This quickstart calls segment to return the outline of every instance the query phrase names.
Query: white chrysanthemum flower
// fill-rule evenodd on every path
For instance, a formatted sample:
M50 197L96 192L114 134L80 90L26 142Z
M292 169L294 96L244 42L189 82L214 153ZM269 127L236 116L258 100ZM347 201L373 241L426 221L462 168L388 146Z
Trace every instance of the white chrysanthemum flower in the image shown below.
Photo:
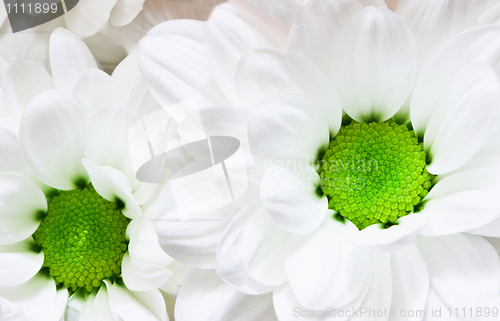
M378 311L424 310L429 317L432 308L477 307L498 298L500 291L500 263L494 248L482 236L499 236L500 206L498 199L500 156L496 142L500 132L497 122L500 94L499 68L500 26L478 26L478 15L474 1L403 1L395 12L350 1L309 0L291 29L236 1L216 8L207 23L188 21L166 23L154 28L140 44L140 67L152 93L163 106L193 97L199 101L206 126L235 137L249 146L254 161L248 172L258 187L233 205L242 209L235 216L224 210L206 217L214 222L179 222L175 224L157 223L162 248L180 261L200 269L216 269L216 274L194 270L188 277L177 302L177 320L191 320L196 312L198 320L253 320L245 315L254 299L265 301L259 318L273 320L270 307L271 296L279 320L292 320L296 309L307 312L328 308L359 313L363 308ZM192 290L199 288L208 294L202 299ZM234 288L231 292L217 280L217 276ZM163 215L173 218L174 208ZM196 302L198 309L188 310ZM386 312L380 319L390 319Z
M141 183L136 179L131 157L128 143L128 130L137 119L159 107L146 88L138 70L135 54L125 59L111 76L96 68L96 62L87 47L75 36L65 29L58 29L52 33L50 41L50 74L29 61L17 60L10 64L4 77L2 91L4 103L0 129L0 253L0 310L4 313L20 314L22 320L61 320L64 314L71 320L168 320L166 302L170 305L178 291L184 267L162 251L151 219L155 218L151 209L157 185Z

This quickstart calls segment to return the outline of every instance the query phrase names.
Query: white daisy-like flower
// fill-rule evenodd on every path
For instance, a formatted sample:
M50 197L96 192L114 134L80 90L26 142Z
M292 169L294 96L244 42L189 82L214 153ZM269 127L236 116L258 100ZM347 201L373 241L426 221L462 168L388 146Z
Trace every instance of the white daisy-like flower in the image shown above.
M183 273L183 266L161 251L152 221L154 217L150 210L157 186L138 182L132 164L134 155L130 155L128 133L136 118L155 110L159 107L146 88L138 70L135 54L125 59L111 76L96 68L96 62L88 49L75 35L64 29L58 29L51 34L49 53L51 66L50 74L29 61L17 60L10 64L4 76L2 92L4 102L0 130L0 295L0 308L2 315L11 313L23 320L60 320L66 315L67 320L168 320L166 303L170 305L178 291Z
M383 7L364 6L364 1L309 0L291 28L237 1L218 7L205 24L191 21L169 22L154 28L140 44L140 66L152 94L164 105L194 97L199 101L206 126L240 139L251 151L249 174L258 187L233 205L242 209L233 218L231 213L212 213L213 223L185 222L156 225L164 251L198 269L216 269L216 274L196 270L188 276L177 302L176 319L189 320L198 312L197 320L230 320L235 315L244 320L250 304L237 311L236 305L263 299L262 319L272 303L279 320L294 320L298 314L314 320L323 318L312 312L329 308L344 312L336 318L366 320L369 307L380 320L392 320L394 316L379 311L392 311L402 319L410 318L401 311L423 311L420 319L432 319L432 308L448 312L456 307L495 307L500 291L500 266L497 253L484 236L498 236L500 205L498 200L500 156L496 142L498 133L500 32L499 26L478 26L478 13L474 1L404 1L393 11ZM217 280L217 276L233 288L234 293ZM192 292L201 287L207 297ZM173 216L174 208L162 215ZM244 299L234 288L247 295ZM198 309L188 310L196 302Z

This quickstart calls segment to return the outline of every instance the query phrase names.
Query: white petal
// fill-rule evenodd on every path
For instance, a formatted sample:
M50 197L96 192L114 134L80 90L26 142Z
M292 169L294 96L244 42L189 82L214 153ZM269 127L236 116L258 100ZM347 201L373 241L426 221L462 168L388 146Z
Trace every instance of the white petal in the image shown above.
M260 49L244 55L239 63L235 79L237 91L242 104L248 108L252 108L260 101L270 95L285 91L300 91L308 94L316 98L320 104L321 111L320 115L325 118L332 134L336 134L341 125L341 110L340 101L337 92L325 75L312 65L294 54L272 49Z
M73 32L81 37L88 37L98 32L98 31L110 17L111 11L118 0L82 0L71 10L64 14L64 19L67 27Z
M160 245L169 255L183 263L187 264L194 267L206 269L215 269L215 255L217 247L224 231L229 223L230 219L235 215L238 209L231 206L227 206L217 211L207 214L200 218L192 219L181 221L175 206L175 201L169 185L163 189L158 201L158 217L154 217L155 223L155 228L159 236Z
M421 214L431 216L431 221L420 234L433 236L446 235L458 233L483 226L491 222L499 216L500 201L498 198L498 191L481 191L474 190L455 193L441 198L433 199L427 202Z
M3 103L7 115L13 117L20 117L26 105L32 98L46 90L53 89L54 87L54 82L48 73L37 66L33 62L20 60L16 60L9 65L3 77L2 88Z
M384 0L357 0L366 7L368 6L383 7L387 8L387 6Z
M413 87L416 74L417 62L416 46L409 30L393 12L385 8L368 7L357 14L345 28L339 38L333 57L333 82L339 94L343 108L349 116L358 121L367 121L373 119L380 121L390 118L397 112L407 99Z
M126 109L117 107L102 107L93 112L88 122L85 153L86 157L96 163L102 166L110 166L123 172L132 184L132 189L135 190L140 184L136 177L132 164L128 140L128 133L130 128L134 122L134 118Z
M20 308L15 304L1 297L0 298L0 310L2 314L2 320L7 321L21 321L26 319L25 315L24 314Z
M304 6L304 2L301 0L278 0L271 2L264 0L246 0L254 6L258 8L267 16L271 18L282 22L286 24L292 24L297 16L299 15Z
M178 321L190 321L194 320L199 321L232 321L236 320L241 321L277 321L273 307L271 294L259 295L247 295L237 290L222 282L212 270L193 270L187 277L179 293L176 304L175 311L175 319Z
M71 91L78 79L90 68L97 68L96 62L91 53L84 43L73 34L65 29L58 28L51 34L49 46L50 59L52 74L55 84L56 89L66 90ZM85 5L83 0L79 5ZM65 18L69 18L66 13ZM69 14L75 10L71 10Z
M79 320L80 321L117 321L119 320L117 316L113 314L110 306L110 302L107 289L105 286L101 286L97 294L90 294L83 306Z
M245 266L250 276L262 284L274 286L287 282L284 263L285 257L285 251L291 235L279 227L269 216L266 212L262 210L250 218L245 227L243 236L241 240L241 250Z
M316 161L318 150L328 147L329 141L329 135L328 126L319 104L312 96L299 92L284 92L270 96L258 103L252 111L248 123L248 132L250 147L256 162L281 158L294 158L310 164Z
M125 208L121 210L123 214L129 218L133 219L140 218L142 215L141 209L137 204L132 193L130 183L123 173L109 166L100 166L87 159L83 159L82 164L86 169L90 177L91 182L95 189L102 197L111 202L117 201L117 198L124 202Z
M0 155L3 155L0 159L0 173L7 174L17 174L25 172L28 170L22 154L19 142L19 123L13 122L11 118L0 118Z
M499 259L493 247L483 237L465 234L458 234L453 236L437 237L427 237L419 236L415 242L421 252L429 270L430 286L448 307L479 306L486 300L499 293L500 287L500 278Z
M401 310L412 311L423 310L426 304L429 285L429 275L426 264L416 245L412 244L411 245L392 254L391 257L391 264L393 281L392 282L392 301L391 310L398 314ZM400 320L398 317L389 318L390 321Z
M121 27L130 23L139 13L143 8L144 0L134 1L136 0L118 0L112 10L109 19L110 24L115 27Z
M234 1L216 7L205 25L205 35L207 55L214 75L221 89L234 105L238 105L238 100L235 89L234 80L237 65L241 57L244 53L255 49L264 47L285 49L288 33L288 28L284 25L274 20L267 18L258 10L243 2L238 2Z
M89 110L78 100L59 91L51 90L34 97L27 106L21 120L20 133L19 138L24 157L34 174L44 183L55 188L66 190L75 188L75 180L87 179L87 175L81 163L84 153L84 133L87 120L89 116Z
M305 3L302 14L292 28L288 44L287 50L297 54L304 58L318 67L326 76L331 77L332 69L332 57L338 39L343 29L354 16L365 7L355 0L330 1L326 0L310 0Z
M365 287L366 282L370 283L370 276L371 262L369 252L357 250L345 245L346 236L356 228L351 224L345 225L328 217L318 229L306 235L292 235L287 250L285 265L288 278L291 286L299 302L304 306L311 309L323 309L329 306L337 307L349 304L362 294Z
M92 68L86 71L77 81L72 91L74 95L80 99L89 107L93 110L97 109L98 107L110 105L115 106L119 106L121 107L125 105L125 100L123 94L115 81L108 75L101 70Z
M139 43L139 66L151 93L163 107L189 99L196 98L199 106L228 105L227 100L212 75L206 55L203 34L203 22L191 20L177 20L161 24L152 29Z
M108 291L112 311L116 314L124 321L135 321L139 320L150 321L168 321L168 318L164 301L159 290L137 292L129 291L125 286L116 284L117 283L111 285L109 281L104 280Z
M160 288L168 279L172 273L165 267L173 261L160 247L158 241L158 237L151 222L141 219L136 219L131 222L127 228L127 234L130 240L128 251L125 255L123 261L123 276L124 282L128 289L135 291L149 291Z
M429 152L432 158L432 163L426 167L431 174L442 174L456 169L467 162L480 148L488 133L494 117L497 113L498 101L500 101L500 82L494 70L484 64L474 64L466 67L458 73L454 87L447 108L443 107L435 111L428 124L424 138L424 146Z
M439 109L441 104L443 104L443 97L447 97L450 91L453 80L458 72L465 66L475 62L481 62L493 67L498 72L498 67L497 63L500 56L500 27L496 26L484 26L471 29L461 33L444 44L438 51L428 62L422 71L416 83L413 93L410 113L412 124L417 135L423 137L427 125L434 111Z
M491 221L487 224L486 225L471 229L467 231L468 233L480 235L488 237L491 237L500 238L500 216L495 219Z
M44 259L43 253L38 253L33 250L35 244L32 238L10 245L0 245L0 287L10 287L19 285L24 283L30 279L39 271L42 266Z
M378 311L389 311L391 307L391 301L393 296L392 289L393 282L392 277L391 264L390 260L392 255L386 254L371 253L372 269L373 277L371 278L371 282L369 290L361 306L360 312L360 316L355 316L350 320L365 321L367 316L361 313L363 307L369 307L373 310ZM375 317L370 316L370 319L382 321L383 320L388 320L388 313L381 314L377 313ZM367 315L369 315L369 310Z
M263 284L252 278L246 269L242 249L242 243L245 230L247 223L252 217L260 214L259 212L264 211L260 202L255 200L240 211L231 222L226 229L221 239L216 253L217 265L216 271L218 276L226 283L246 294L255 295L271 292L272 288Z
M138 64L138 52L136 51L128 56L113 70L112 78L119 84L120 92L124 95L125 105L124 105L136 118L140 118L160 109L160 105L152 96L146 86L146 84L140 72Z
M25 178L7 175L2 175L0 178L0 244L12 244L18 242L27 238L36 231L40 223L40 212L47 212L47 205L45 196L37 185Z
M352 234L348 242L349 245L363 249L383 253L391 253L406 247L412 243L414 239L426 226L431 219L428 215L424 215L417 213L412 213L412 214L402 217L397 220L398 224L385 229L383 228L382 224L374 224L362 230Z
M320 183L320 178L312 166L303 161L294 161L292 168L284 168L284 161L280 166L279 161L275 161L267 167L261 185L260 195L265 208L269 214L276 222L279 225L288 232L302 234L310 232L322 223L328 211L328 201L326 196L320 196L316 194L316 189Z
M53 278L45 275L38 274L27 282L19 286L4 288L0 288L0 296L16 304L23 312L27 320L32 321L36 320L45 321L61 320L68 297L68 293L67 289L57 290Z
M449 0L443 1L423 0L406 0L401 3L395 12L408 27L412 33L417 46L419 70L421 69L432 55L448 40L461 32L474 27L478 26L478 15L475 7L474 0L458 1Z
M484 25L485 24L496 24L500 23L500 2L493 0L476 0L476 5L479 15L479 23Z

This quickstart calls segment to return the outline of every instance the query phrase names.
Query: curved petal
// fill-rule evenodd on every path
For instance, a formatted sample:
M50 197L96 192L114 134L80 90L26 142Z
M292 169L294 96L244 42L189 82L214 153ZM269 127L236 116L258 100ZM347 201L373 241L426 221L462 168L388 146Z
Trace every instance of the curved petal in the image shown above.
M499 216L500 202L498 198L498 190L494 191L484 191L470 190L452 194L441 198L433 199L427 202L421 214L431 216L431 221L420 234L432 236L448 235L462 232L487 225Z
M134 118L126 109L117 107L101 107L93 112L88 122L86 139L85 152L86 157L101 166L110 166L119 170L126 175L132 186L133 191L141 184L136 178L136 174L132 166L131 154L128 141L128 136L129 130L134 122Z
M473 306L479 306L488 299L499 293L500 287L500 277L499 258L492 246L483 237L465 234L458 234L453 236L435 237L427 237L419 236L415 242L421 253L428 267L430 282L430 287L442 301L445 305L443 310L449 307ZM438 308L435 304L433 308Z
M323 221L328 211L328 201L325 195L320 196L316 193L316 189L320 183L320 178L312 166L303 161L295 161L293 168L284 168L284 161L280 164L279 160L268 165L261 183L260 196L265 209L280 227L291 233L303 234L311 231L320 225Z
M200 107L223 105L227 105L228 101L218 86L210 70L203 37L203 25L202 21L186 20L174 20L159 25L152 29L148 33L139 43L139 66L151 93L163 107L189 99L196 98Z
M368 307L376 311L388 311L391 307L391 301L393 297L392 289L393 283L391 265L391 255L387 254L372 253L370 253L372 264L372 272L374 277L371 278L371 283L367 294L361 306L364 307ZM389 319L387 313L381 314L377 313L375 317L372 317L368 311L369 318L375 320L384 321ZM362 321L366 320L367 317L361 313L361 309L359 317L356 315L350 320Z
M34 320L46 321L61 320L68 298L68 293L67 289L56 290L56 286L53 278L42 274L38 274L27 282L19 286L13 287L0 288L0 296L10 301L18 306L27 318L22 320L36 321Z
M158 237L154 229L153 223L142 219L136 219L131 222L127 228L127 234L130 240L128 251L124 256L122 269L124 282L128 289L135 291L149 291L160 288L168 279L172 273L165 267L173 261L160 247L158 241Z
M119 321L118 316L113 314L112 310L111 310L109 297L107 289L105 286L101 286L97 294L90 294L83 306L79 320L80 321Z
M285 271L285 251L291 235L279 227L269 216L265 211L260 211L249 219L245 226L240 248L246 269L251 277L257 281L266 285L274 286L287 282L287 277Z
M98 32L101 27L105 24L110 17L111 11L117 2L117 0L83 0L78 2L76 6L71 10L64 14L64 19L66 24L69 29L81 37L88 37Z
M367 7L357 14L345 28L339 38L333 57L333 83L339 94L343 109L349 116L358 121L365 121L374 120L381 121L386 120L394 115L406 101L413 87L417 68L417 56L415 43L409 30L393 12L385 8Z
M362 4L355 0L330 1L326 0L310 0L305 3L303 11L292 28L289 39L287 51L295 53L317 66L327 77L331 77L332 73L332 56L339 37L344 28L354 16L364 8Z
M90 68L97 68L96 62L92 54L82 41L69 31L62 28L58 28L50 35L49 49L51 69L56 89L62 90L71 91L78 79ZM75 10L71 10L65 17L66 21L69 19L68 15ZM79 5L84 5L85 1L81 1ZM103 9L98 5L99 10Z
M39 213L47 211L47 202L43 193L37 185L25 178L8 175L1 175L0 180L0 244L14 244L27 238L35 232L39 225L41 220Z
M247 223L252 217L260 214L264 210L260 201L255 200L240 211L230 223L226 229L220 241L216 255L217 264L216 271L218 276L226 283L246 294L255 295L271 292L273 288L263 284L252 278L246 269L242 249L243 237Z
M32 171L41 181L50 186L58 189L67 190L75 188L75 181L88 178L80 160L84 157L84 140L86 123L90 115L86 106L73 97L52 89L33 98L27 106L21 120L19 139L24 158Z
M500 23L500 2L493 0L476 0L476 6L478 11L479 17L479 23L483 25L486 24L496 24Z
M133 21L134 19L139 13L143 8L144 0L135 1L133 0L118 0L112 10L109 18L109 22L112 26L117 27L121 27L126 25Z
M260 101L270 95L285 91L299 91L310 95L319 101L319 107L318 111L321 118L325 118L332 134L336 134L340 127L341 121L341 109L339 97L335 89L325 75L312 65L294 54L274 49L259 49L244 55L239 63L235 78L237 92L240 100L243 105L248 108L252 108Z
M500 216L499 216L487 224L486 225L471 229L466 232L469 233L483 236L488 237L496 238L500 238Z
M242 1L233 1L216 7L205 25L205 33L206 49L211 69L221 89L234 105L238 105L238 99L236 94L234 81L236 68L241 57L244 53L255 49L264 47L285 49L288 33L288 27L275 20L267 18L262 12Z
M27 167L23 157L19 143L19 131L18 124L13 123L12 119L8 118L0 118L0 155L3 155L0 159L0 173L4 174L11 173L22 173L26 171Z
M2 314L2 317L4 321L18 321L25 320L26 318L24 314L20 308L15 304L1 297L0 298L0 310Z
M417 213L412 213L412 214L402 217L397 220L398 225L394 225L386 229L383 228L382 224L374 224L362 230L352 234L350 238L347 243L351 246L363 249L383 253L391 253L402 249L411 244L416 236L423 230L431 219L428 215L424 215Z
M418 248L413 243L411 245L394 253L391 255L392 283L392 299L391 310L397 313L401 311L419 311L424 309L426 304L429 288L429 273L425 262ZM391 321L402 320L396 317L392 317L388 319ZM414 320L422 320L423 314L420 318Z
M7 116L14 117L20 117L27 103L34 97L46 90L53 89L54 87L54 82L48 73L40 68L34 63L30 61L16 60L10 63L3 77L2 86L3 105Z
M151 321L168 321L168 317L164 300L159 290L137 292L129 291L125 286L117 284L112 284L108 281L104 279L109 295L111 310L124 321L134 321L138 320Z
M189 321L193 320L202 321L231 321L235 320L242 321L252 321L256 320L267 321L277 321L272 302L272 294L256 295L247 295L231 287L220 280L213 270L192 270L185 280L178 296L175 308L175 319L178 321Z
M161 108L158 102L153 97L146 86L145 80L144 79L140 72L138 62L138 52L135 51L120 62L113 72L112 77L119 86L120 91L124 96L125 105L124 105L131 114L138 119L147 115Z
M91 182L95 189L102 197L111 202L116 202L117 198L123 202L125 206L122 210L122 213L130 219L136 219L142 217L142 211L135 201L134 197L132 193L130 183L123 173L109 166L100 166L87 159L83 159L82 162L90 177Z
M125 105L125 101L124 96L117 84L108 74L98 69L91 68L86 71L77 81L74 86L72 91L73 95L81 99L92 111L102 106L112 105L121 107Z
M475 5L474 0L459 1L447 0L443 1L421 0L403 0L395 12L411 31L416 43L417 47L419 71L434 53L448 40L459 33L478 25L478 14Z
M316 161L316 157L319 149L329 145L329 133L326 120L321 111L319 104L312 96L299 92L284 92L270 96L258 103L252 111L248 121L248 132L250 148L255 162L271 160L278 158L294 158L310 164Z
M231 219L239 209L228 206L198 218L181 221L178 213L175 207L175 200L168 185L163 189L158 201L158 216L154 218L155 231L158 233L160 245L164 251L177 260L190 266L205 269L214 269L216 265L215 262L216 250L220 240L225 230Z
M347 305L356 300L363 292L366 282L370 282L370 271L372 266L369 252L355 249L345 245L346 236L354 231L355 227L349 221L345 225L328 217L317 230L305 235L292 235L288 245L285 266L290 285L298 300L302 305L310 309L323 309L327 307L338 307Z
M500 81L494 70L485 64L472 64L462 69L458 74L449 99L448 106L437 109L430 118L424 137L424 146L429 152L432 158L432 163L426 167L430 173L437 174L447 173L458 168L467 162L480 149L488 134L492 123L497 111L500 98Z
M44 254L33 251L34 243L31 238L21 242L9 245L0 245L0 287L10 287L19 285L24 283L36 275L42 266L44 259Z
M454 79L457 73L464 67L475 62L485 63L498 71L500 67L498 64L500 57L500 26L482 26L465 31L459 34L444 44L428 62L420 74L413 91L410 112L412 124L416 134L422 138L431 117L435 110L438 110L443 103L443 99L448 97Z

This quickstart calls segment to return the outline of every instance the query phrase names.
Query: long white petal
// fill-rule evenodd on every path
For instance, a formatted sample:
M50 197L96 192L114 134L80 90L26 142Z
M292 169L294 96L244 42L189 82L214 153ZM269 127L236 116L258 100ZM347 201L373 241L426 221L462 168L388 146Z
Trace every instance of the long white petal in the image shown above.
M191 20L176 20L161 24L152 29L139 43L139 67L151 93L163 107L196 97L199 107L206 106L228 105L228 101L218 86L211 72L206 54L203 31L203 22Z
M82 41L69 31L58 27L51 35L49 46L50 59L52 74L55 84L56 89L71 91L78 79L90 68L97 68L96 62L92 54ZM83 1L79 5L85 5ZM66 14L64 18L69 18ZM72 9L69 13L73 12Z
M130 240L128 251L124 256L122 269L124 282L128 289L135 291L149 291L160 288L168 279L173 273L167 269L167 265L173 261L160 247L158 241L158 237L154 229L153 223L142 219L136 219L131 222L127 228L127 234Z
M241 248L246 225L249 220L263 210L261 204L257 199L239 212L227 227L221 239L216 253L217 265L216 271L218 276L226 283L246 294L255 295L271 292L272 287L263 284L252 278L246 268L242 250Z
M35 232L39 225L41 220L40 213L47 211L47 204L45 196L38 186L29 180L21 177L8 175L2 175L0 178L0 244L12 244L25 239Z
M39 271L42 266L44 258L43 252L38 253L32 249L35 244L31 238L18 243L7 245L0 245L0 286L7 287L17 286L24 283L33 277Z
M90 294L83 306L80 316L79 321L119 321L118 315L112 313L107 287L102 285L97 294Z
M89 107L94 110L102 106L119 106L121 107L125 105L125 98L118 85L111 77L101 70L92 68L86 71L76 83L72 91L73 94L80 99Z
M85 126L90 115L89 110L78 100L71 96L55 90L49 90L33 98L27 106L21 120L19 139L25 160L35 175L44 183L55 188L65 190L74 189L76 180L87 180L88 176L81 163L84 153Z
M142 214L140 207L138 206L132 193L130 183L125 175L121 172L109 166L100 166L88 159L83 159L82 163L85 167L90 177L91 182L95 189L102 197L111 202L117 201L117 198L123 202L125 206L122 212L124 215L132 219L140 218Z
M333 57L333 82L339 94L342 105L347 114L357 121L386 120L394 115L407 99L413 87L417 68L417 56L415 43L409 30L393 12L385 8L367 7L355 16L344 29L339 38Z
M215 8L205 26L205 37L207 54L210 64L210 66L219 85L222 90L234 105L238 105L238 99L236 94L234 81L235 77L236 68L240 59L244 53L259 48L275 48L284 49L286 44L288 33L288 28L275 20L265 17L262 12L242 1L234 1L219 6Z
M71 10L64 14L64 19L66 24L69 29L81 37L88 37L98 32L99 30L106 22L110 17L111 11L117 2L117 0L107 0L103 1L97 0L87 0L83 1L79 1L77 5Z
M315 192L320 183L320 178L314 169L306 161L295 160L290 168L285 167L284 161L280 165L279 160L268 165L261 183L260 196L266 210L275 221L279 225L288 232L302 234L310 232L322 223L328 211L328 201L325 195L321 196Z
M213 270L195 270L193 269L184 282L177 299L175 310L175 319L178 321L190 321L194 320L199 321L232 321L236 320L241 321L277 321L273 306L271 294L257 295L247 295L231 287L220 280Z
M2 92L4 108L8 116L15 117L20 117L26 105L32 98L46 90L53 89L54 87L54 82L48 73L37 66L33 62L21 60L16 60L11 63L5 72L2 84Z

